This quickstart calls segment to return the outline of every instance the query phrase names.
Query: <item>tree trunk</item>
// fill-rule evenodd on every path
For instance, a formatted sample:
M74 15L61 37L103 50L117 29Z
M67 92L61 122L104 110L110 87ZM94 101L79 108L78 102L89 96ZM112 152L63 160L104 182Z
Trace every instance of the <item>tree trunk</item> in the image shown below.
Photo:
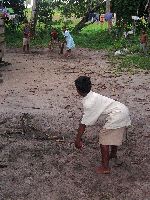
M86 22L88 21L89 13L89 12L85 14L85 15L78 24L74 27L73 32L77 32L77 33L81 31L82 29L83 28L87 26Z
M106 0L106 13L109 12L110 12L110 0Z
M87 12L85 14L79 23L74 27L73 32L78 32L82 30L82 28L85 28L83 27L90 25L85 23L88 22L89 14L90 13L92 13L98 11L101 5L101 1L100 4L96 6L92 9L91 9Z
M110 12L110 0L106 0L106 13ZM110 20L108 20L108 30L110 31L112 27L112 19Z
M37 10L38 0L33 0L32 13L32 35L34 38L36 30L37 18Z
M148 25L150 29L150 0L148 2L148 16L149 14L148 19Z

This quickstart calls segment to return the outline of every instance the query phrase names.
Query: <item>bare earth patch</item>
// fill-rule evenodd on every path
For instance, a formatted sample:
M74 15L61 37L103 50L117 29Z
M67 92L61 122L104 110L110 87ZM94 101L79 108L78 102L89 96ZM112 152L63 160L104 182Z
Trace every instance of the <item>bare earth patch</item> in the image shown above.
M45 50L34 49L30 54L22 54L20 49L12 49L7 52L5 58L5 65L0 66L0 154L0 199L3 200L148 200L150 197L150 154L149 150L150 138L150 109L149 105L150 99L150 74L146 71L137 71L133 74L128 73L116 74L113 73L113 68L107 59L106 53L101 51L94 51L86 49L78 49L74 50L74 55L70 58L65 58L56 52L49 53ZM100 162L100 155L98 141L98 134L102 121L92 127L88 127L84 137L85 145L82 151L74 149L74 139L79 122L82 115L82 109L81 100L75 91L74 80L80 75L89 75L93 83L93 90L109 97L116 99L125 104L129 107L131 113L132 123L127 138L119 150L119 157L123 162L122 166L118 167L112 166L112 173L109 175L96 175L95 168Z

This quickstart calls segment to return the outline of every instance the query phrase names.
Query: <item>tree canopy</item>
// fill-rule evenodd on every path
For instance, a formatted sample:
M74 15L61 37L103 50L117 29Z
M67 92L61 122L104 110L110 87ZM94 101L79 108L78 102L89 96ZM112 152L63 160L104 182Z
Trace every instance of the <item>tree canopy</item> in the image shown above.
M44 23L46 26L52 23L53 17L54 12L56 8L61 14L62 15L68 18L72 17L70 16L75 16L75 17L80 19L80 22L76 25L75 30L76 31L80 31L85 25L89 18L89 13L96 12L100 14L101 14L102 11L105 12L105 6L106 2L103 0L66 0L33 0L36 1L38 6L37 10L37 14L36 16L38 21ZM111 12L115 12L117 15L117 19L119 20L124 19L125 22L127 22L131 23L131 16L136 15L140 16L147 15L148 17L148 10L145 9L146 3L147 5L148 0L138 0L134 1L128 0L111 0ZM30 0L4 0L3 2L4 6L13 8L14 12L20 16L20 19L23 19L24 17L25 2L30 2Z
M7 7L8 8L12 8L13 9L15 14L18 14L21 20L25 19L24 18L24 14L25 4L24 5L25 0L3 0L3 5Z
M111 7L112 12L115 12L117 15L117 19L120 20L121 18L125 20L123 21L130 22L131 22L131 16L137 16L142 17L142 16L147 14L146 10L145 9L146 3L147 5L147 0L138 0L134 1L126 0L112 0L111 3L112 6Z
M39 1L38 4L38 10L37 17L38 21L44 23L45 25L46 27L47 25L52 23L52 17L54 13L54 1L52 0L47 1L49 0L41 0L43 1Z

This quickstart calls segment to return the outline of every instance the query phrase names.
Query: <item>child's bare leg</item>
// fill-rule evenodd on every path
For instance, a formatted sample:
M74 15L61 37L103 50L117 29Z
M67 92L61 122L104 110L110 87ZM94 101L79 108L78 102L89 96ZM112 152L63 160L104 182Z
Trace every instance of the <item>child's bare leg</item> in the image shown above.
M65 43L61 43L59 46L60 50L60 54L63 54L64 44Z
M146 43L143 48L144 54L147 55L147 48Z
M68 49L66 52L65 56L68 57L71 55L71 49Z
M51 41L48 45L48 47L50 51L53 50L53 43Z
M25 52L26 46L27 45L23 45L23 52Z
M48 43L48 47L50 50L50 43Z
M29 44L27 44L27 52L29 52Z
M68 54L70 57L71 53L71 49L68 50Z
M122 165L123 162L117 158L117 151L118 147L114 145L111 145L111 150L110 154L109 159L113 161L113 165L117 167Z
M111 150L110 154L109 159L116 158L117 158L117 148L118 150L117 146L113 145L111 145Z
M105 174L110 173L109 162L109 145L101 145L103 144L100 145L101 151L102 161L102 165L96 169L97 174L98 173Z
M103 144L100 145L101 149L102 161L102 165L104 168L108 168L109 166L109 145L101 145Z

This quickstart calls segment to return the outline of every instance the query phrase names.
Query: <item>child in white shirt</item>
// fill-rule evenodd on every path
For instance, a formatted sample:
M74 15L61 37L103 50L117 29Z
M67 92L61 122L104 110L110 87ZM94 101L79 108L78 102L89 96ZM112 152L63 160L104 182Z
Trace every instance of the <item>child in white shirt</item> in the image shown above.
M67 27L63 27L63 34L65 38L67 50L65 55L66 57L70 57L71 53L71 49L75 47L75 44L73 38L70 33L66 28Z
M98 173L102 173L103 174L110 173L109 160L112 158L117 158L117 146L122 145L123 135L126 131L127 127L131 124L128 108L123 104L110 98L101 95L97 93L91 91L91 82L89 77L83 76L81 76L75 80L75 84L77 91L83 98L82 103L83 103L84 113L81 122L79 126L77 136L76 134L75 144L76 148L82 148L82 140L81 138L84 132L87 125L93 125L98 119L102 114L106 115L106 122L99 134L99 141L101 150L102 158L102 165L96 169L97 174ZM109 152L109 146L111 146L111 151L109 155Z

